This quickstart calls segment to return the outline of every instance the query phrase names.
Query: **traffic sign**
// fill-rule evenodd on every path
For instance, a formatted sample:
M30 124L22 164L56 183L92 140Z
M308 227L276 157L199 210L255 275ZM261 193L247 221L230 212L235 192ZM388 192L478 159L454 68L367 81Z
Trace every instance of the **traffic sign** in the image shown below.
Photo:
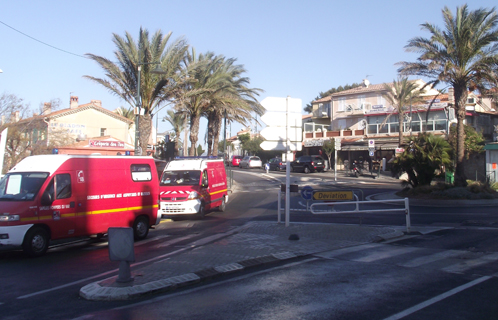
M261 148L266 151L272 150L277 151L287 151L287 143L284 141L263 141L260 145ZM302 149L302 142L298 141L299 142L291 142L289 145L289 150L292 151L301 151Z
M302 113L294 113L288 112L288 120L285 112L267 112L260 117L261 121L268 126L283 127L287 127L287 120L290 127L302 127Z
M283 141L287 141L287 135L290 141L297 141L302 142L302 132L301 128L289 128L289 130L286 130L286 127L266 127L260 133L266 140Z
M267 140L259 145L264 150L287 151L287 142L289 139L289 151L302 151L302 120L301 113L302 103L301 99L292 98L266 97L260 104L268 111L260 118L268 126L262 130L261 135Z
M334 138L335 140L335 150L341 150L341 138Z
M372 147L374 148L375 146L375 140L368 140L368 146L369 148Z
M301 191L301 195L303 199L307 200L311 200L313 195L313 188L310 186L304 186Z
M329 200L327 201L352 200L353 198L353 191L324 191L314 190L313 193L313 200Z
M261 105L268 111L286 112L297 113L301 113L302 107L302 99L287 97L288 98L276 97L267 97L261 101Z

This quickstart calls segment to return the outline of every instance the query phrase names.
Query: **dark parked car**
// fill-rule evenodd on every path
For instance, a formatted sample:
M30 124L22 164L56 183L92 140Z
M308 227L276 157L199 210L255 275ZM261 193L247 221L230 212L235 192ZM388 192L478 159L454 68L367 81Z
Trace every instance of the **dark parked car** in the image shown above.
M277 157L278 158L273 158L268 161L269 165L270 165L269 170L271 171L276 170L274 171L279 171L286 170L286 163L281 161L283 160L282 159Z
M325 168L325 162L323 158L319 156L302 156L290 163L291 167L291 171L308 173L317 171L319 172L323 172Z
M235 155L233 156L232 157L230 163L231 166L239 166L240 162L241 161L243 157L241 156Z

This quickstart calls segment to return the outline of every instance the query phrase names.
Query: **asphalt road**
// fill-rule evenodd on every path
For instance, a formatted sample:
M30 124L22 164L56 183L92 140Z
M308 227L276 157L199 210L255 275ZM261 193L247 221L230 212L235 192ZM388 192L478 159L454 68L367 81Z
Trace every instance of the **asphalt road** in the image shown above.
M498 270L498 254L494 251L477 251L492 249L488 246L469 250L464 245L482 243L477 239L481 230L464 230L473 239L468 242L460 238L460 231L453 232L446 230L433 237L411 238L386 244L369 244L320 253L297 262L266 269L255 270L250 272L148 300L99 312L86 314L83 319L261 319L495 319L498 311L496 287L498 281L495 276ZM492 230L483 237L497 242L498 230ZM453 239L461 239L451 246Z
M498 235L495 225L496 216L494 208L466 208L456 207L440 208L414 207L412 211L412 224L448 228L424 235L412 235L393 243L339 255L319 256L290 265L282 265L276 268L258 270L157 297L148 297L132 302L92 302L79 299L78 290L85 284L115 275L118 267L118 263L109 261L106 240L84 239L51 248L46 256L29 260L20 251L0 252L0 271L4 290L0 291L0 310L3 319L103 318L114 319L172 318L233 319L279 319L288 318L323 319L339 318L344 319L383 319L421 304L426 306L406 315L406 319L491 319L489 315L496 315L496 286ZM166 221L150 232L149 238L135 244L136 266L154 263L159 257L171 254L195 241L220 232L224 232L253 219L276 220L276 195L284 174L275 173L265 174L256 170L235 170L234 177L238 185L238 192L231 195L226 213L213 212L201 221ZM323 215L318 216L303 212L292 213L292 221L367 224L404 225L404 215L378 213L361 217L345 214ZM351 178L340 182L340 187L362 189L366 196L399 188L397 181L365 180ZM331 181L315 175L293 174L293 180L300 184L323 185ZM406 261L433 261L410 268ZM296 196L292 203L298 207L303 200ZM442 295L446 298L435 301L431 300ZM430 260L440 256L447 258Z

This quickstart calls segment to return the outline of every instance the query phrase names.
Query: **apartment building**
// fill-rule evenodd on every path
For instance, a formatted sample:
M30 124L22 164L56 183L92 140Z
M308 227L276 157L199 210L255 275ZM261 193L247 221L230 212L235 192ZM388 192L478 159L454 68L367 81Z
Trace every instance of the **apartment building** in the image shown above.
M112 146L110 152L115 155L118 151L123 154L130 150L133 155L134 133L133 121L107 109L103 108L100 100L93 100L89 103L79 105L77 96L71 96L70 107L62 110L52 111L50 103L45 103L41 114L35 114L31 117L17 120L16 124L29 138L32 145L38 144L60 149L61 153L82 154L98 153L107 154L105 146Z
M342 143L341 159L355 160L359 157L379 159L385 158L389 159L402 150L398 144L399 130L398 112L386 100L383 95L386 91L384 84L371 84L366 78L360 86L352 89L339 92L313 102L312 122L304 124L304 153L311 154L317 154L325 139L340 138ZM451 123L456 123L453 93L451 89L443 95L434 89L426 89L424 96L424 102L406 106L403 124L403 136L409 136L424 131L447 136ZM493 125L498 124L498 115L489 97L482 97L470 91L468 98L466 124L471 125L491 140L495 134ZM420 89L427 84L422 80L413 80ZM373 153L368 144L372 139L375 147Z

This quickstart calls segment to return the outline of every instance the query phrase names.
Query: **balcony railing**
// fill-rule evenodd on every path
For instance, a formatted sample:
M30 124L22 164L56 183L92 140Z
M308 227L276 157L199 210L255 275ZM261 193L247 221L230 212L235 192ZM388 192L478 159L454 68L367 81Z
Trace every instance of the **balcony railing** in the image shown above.
M331 131L323 130L325 131L319 130L321 131L309 132L305 132L304 135L304 139L323 138L345 137L357 137L364 136L365 134L365 130L349 130Z

